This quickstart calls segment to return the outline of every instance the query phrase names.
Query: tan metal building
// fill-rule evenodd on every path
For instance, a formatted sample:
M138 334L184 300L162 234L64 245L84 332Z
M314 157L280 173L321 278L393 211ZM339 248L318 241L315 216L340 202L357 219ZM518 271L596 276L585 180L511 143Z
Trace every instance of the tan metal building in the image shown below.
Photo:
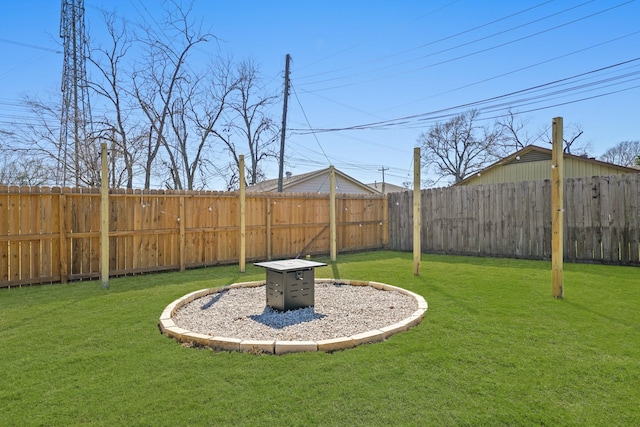
M552 150L536 146L530 145L455 184L453 185L473 185L514 182L531 181L551 179L551 162ZM640 173L640 169L625 167L601 161L591 158L564 153L564 178L588 177L630 173Z

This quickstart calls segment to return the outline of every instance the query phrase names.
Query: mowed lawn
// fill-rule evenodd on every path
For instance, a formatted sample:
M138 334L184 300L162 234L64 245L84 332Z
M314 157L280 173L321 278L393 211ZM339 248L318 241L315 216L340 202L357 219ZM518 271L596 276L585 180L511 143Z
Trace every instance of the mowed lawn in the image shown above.
M338 425L462 426L467 425L625 426L640 425L640 268L565 263L564 299L551 298L551 262L423 255L420 277L413 276L412 254L384 251L338 256L338 262L316 270L316 277L369 280L398 285L424 296L430 306L421 324L384 342L333 353L301 353L279 356L221 352L185 347L159 333L157 326L160 314L171 301L193 290L264 278L264 270L248 264L246 274L238 273L238 265L113 279L107 291L96 281L0 290L0 424L9 426L50 425L167 426L190 425L245 425L249 426Z

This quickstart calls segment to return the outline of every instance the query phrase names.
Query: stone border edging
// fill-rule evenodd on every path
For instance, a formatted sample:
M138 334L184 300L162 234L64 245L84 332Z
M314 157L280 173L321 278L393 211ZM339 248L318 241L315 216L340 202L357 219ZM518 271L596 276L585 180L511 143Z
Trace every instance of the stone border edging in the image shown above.
M388 326L350 336L314 341L251 340L245 340L229 337L207 335L194 332L178 327L173 320L173 316L180 307L202 297L220 292L227 289L266 286L266 281L241 282L226 286L199 290L190 293L174 301L167 306L162 313L159 320L159 326L161 333L183 343L190 343L216 350L257 353L282 354L300 352L312 352L319 351L330 352L352 348L362 344L380 342L397 333L405 331L419 324L428 308L428 304L422 296L402 288L378 282L338 279L340 283L355 286L369 286L381 290L396 291L412 297L416 300L418 308L412 315L403 320ZM334 283L337 279L315 279L315 283Z

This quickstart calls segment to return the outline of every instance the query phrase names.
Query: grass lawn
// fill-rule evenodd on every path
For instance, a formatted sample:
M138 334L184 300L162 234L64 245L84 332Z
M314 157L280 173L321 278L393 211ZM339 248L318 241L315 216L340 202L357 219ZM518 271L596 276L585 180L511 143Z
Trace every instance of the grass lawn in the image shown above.
M168 303L193 290L264 278L264 270L248 265L246 274L239 274L237 265L189 271L112 279L107 291L97 281L0 290L0 425L169 425L370 425L472 425L623 426L640 425L640 268L565 263L565 299L552 299L550 262L423 255L421 276L414 277L412 254L384 251L340 256L337 263L316 270L316 276L377 281L400 286L424 296L430 306L421 324L384 342L333 353L299 353L280 356L222 352L184 347L159 333L156 323Z

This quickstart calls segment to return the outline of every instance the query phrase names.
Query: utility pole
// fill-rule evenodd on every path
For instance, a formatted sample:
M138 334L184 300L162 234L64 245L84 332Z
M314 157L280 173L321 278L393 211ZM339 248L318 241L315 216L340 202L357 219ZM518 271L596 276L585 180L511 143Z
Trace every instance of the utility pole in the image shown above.
M380 169L377 170L382 172L382 193L385 194L386 194L385 183L385 177L384 172L387 170L389 170L389 168L385 168L383 165Z
M283 109L281 136L280 152L279 167L278 192L282 192L283 188L284 155L285 149L286 122L287 112L287 107L289 92L289 74L290 60L291 58L289 54L286 54L286 59L284 80Z

